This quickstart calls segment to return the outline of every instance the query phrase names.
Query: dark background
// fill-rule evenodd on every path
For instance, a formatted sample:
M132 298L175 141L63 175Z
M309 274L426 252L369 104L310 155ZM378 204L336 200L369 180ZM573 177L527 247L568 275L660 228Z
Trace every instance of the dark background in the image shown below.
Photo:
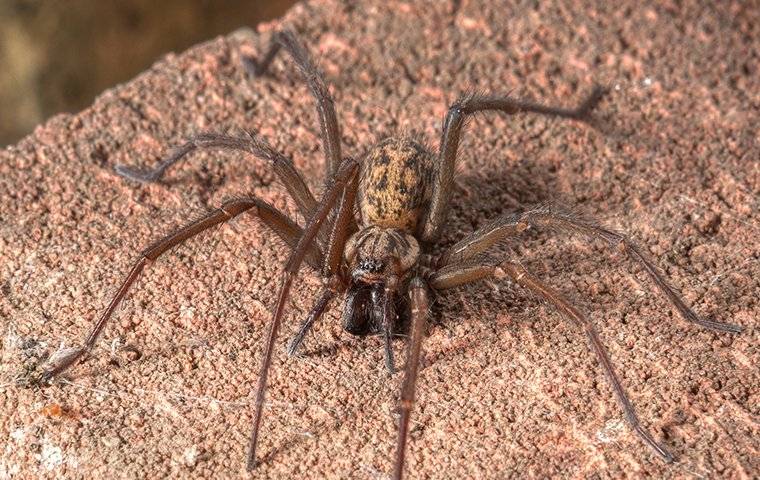
M168 51L180 52L194 44L242 27L254 27L257 23L281 16L294 1L290 0L247 1L243 0L192 1L184 0L124 0L104 2L100 0L69 0L62 2L31 0L0 0L0 126L0 146L14 143L45 119L59 112L75 112L89 105L97 94L111 86L129 79L148 67Z

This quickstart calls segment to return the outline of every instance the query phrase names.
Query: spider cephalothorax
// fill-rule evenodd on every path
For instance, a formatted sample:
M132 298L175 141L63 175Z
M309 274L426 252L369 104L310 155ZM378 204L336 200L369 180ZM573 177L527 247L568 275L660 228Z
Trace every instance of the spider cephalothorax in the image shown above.
M377 283L392 278L400 279L406 276L417 263L420 253L420 247L415 237L410 233L398 229L373 226L367 226L353 235L347 242L345 252L345 259L354 280L366 283Z
M335 297L344 294L343 325L353 335L383 334L388 370L393 371L391 339L401 320L408 319L411 325L405 375L400 401L400 420L393 477L402 477L407 436L431 293L491 277L507 277L552 304L577 327L582 329L607 376L633 430L667 462L673 458L641 425L592 323L560 294L529 273L517 259L494 260L482 254L499 242L519 236L528 228L583 235L606 242L642 267L658 290L666 296L687 321L716 331L739 333L742 327L700 319L667 284L658 269L629 238L554 204L530 208L521 213L504 213L433 258L427 251L445 225L461 134L466 117L478 112L496 111L508 114L531 112L587 122L605 90L597 88L575 109L562 109L521 101L504 96L466 94L451 106L445 117L438 153L434 154L410 138L387 138L368 150L359 162L341 157L340 131L332 100L324 81L303 47L291 32L276 33L274 41L260 63L249 57L243 62L254 77L263 74L282 47L291 55L304 74L317 103L327 174L327 187L319 203L291 161L259 138L208 134L197 136L176 150L154 170L146 171L117 166L119 174L137 181L158 181L167 168L195 149L214 147L243 151L269 161L307 222L302 226L272 206L255 197L237 198L147 247L81 347L52 359L42 380L48 380L76 363L94 344L113 312L146 266L173 247L206 230L246 212L251 213L284 240L293 251L282 274L282 283L271 321L256 392L256 405L248 459L249 470L256 466L256 449L269 370L291 284L303 261L322 274L325 288L288 348L293 354Z

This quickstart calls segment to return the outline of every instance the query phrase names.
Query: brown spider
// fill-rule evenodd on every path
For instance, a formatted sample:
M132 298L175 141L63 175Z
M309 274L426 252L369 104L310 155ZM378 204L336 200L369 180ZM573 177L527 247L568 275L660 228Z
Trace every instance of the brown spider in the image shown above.
M327 188L318 203L294 165L260 138L208 134L197 136L176 150L156 168L147 172L118 165L118 174L143 182L159 181L166 169L194 150L213 147L245 151L270 162L307 222L304 228L268 204L252 196L225 202L221 207L150 245L142 254L81 347L53 358L41 379L47 381L68 368L92 348L111 315L144 268L173 247L202 232L246 212L254 214L293 249L283 273L282 283L270 327L258 382L255 413L248 457L248 470L256 468L256 449L269 370L290 287L303 261L320 271L324 282L322 293L287 350L293 355L308 332L338 294L346 293L342 318L345 330L354 335L382 334L387 368L393 373L391 338L406 318L412 324L400 404L400 421L393 477L402 478L406 444L431 293L487 278L507 276L552 304L586 333L633 430L668 463L674 459L641 425L592 323L562 296L528 272L520 263L508 260L499 263L479 255L493 245L530 228L545 228L603 239L641 265L658 289L669 299L687 321L716 331L740 333L740 326L699 319L666 282L655 266L631 240L596 223L553 205L543 205L518 214L504 214L469 235L437 257L423 253L437 238L444 224L451 193L458 146L466 118L476 112L499 111L508 114L531 112L589 122L590 113L606 92L598 86L577 109L562 109L518 101L506 96L467 94L455 102L446 113L438 156L411 138L388 138L370 148L360 162L348 158L341 160L340 134L333 101L323 79L305 49L292 32L278 32L262 60L244 58L245 67L254 77L263 75L280 49L284 48L302 71L316 100L327 167Z

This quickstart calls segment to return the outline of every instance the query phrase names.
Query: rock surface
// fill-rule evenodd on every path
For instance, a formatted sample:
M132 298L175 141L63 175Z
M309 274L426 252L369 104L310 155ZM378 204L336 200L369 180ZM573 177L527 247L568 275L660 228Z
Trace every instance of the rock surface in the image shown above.
M290 60L277 59L272 77L248 82L240 65L241 53L262 52L273 29L294 24L319 60L335 95L346 153L357 155L387 132L417 130L436 146L443 112L459 93L472 89L508 93L552 104L572 105L600 81L612 90L597 112L600 127L532 116L480 115L471 122L463 146L450 222L440 245L449 245L496 214L552 199L574 205L635 238L701 316L748 327L738 336L707 332L684 323L638 268L602 244L540 232L511 245L520 260L587 312L600 331L642 421L679 459L666 466L629 430L584 336L550 307L505 281L489 281L440 294L435 303L415 410L407 470L412 478L598 477L747 478L758 472L758 298L760 287L758 196L760 192L758 12L742 2L710 6L636 8L590 2L565 7L461 2L365 2L353 8L330 0L302 3L258 33L239 32L163 59L131 82L107 91L82 113L55 117L0 155L0 310L3 341L0 381L0 478L243 478L256 379L277 279L289 251L249 217L218 228L160 258L142 277L88 359L44 389L24 385L37 364L60 347L79 344L144 246L159 236L232 196L252 193L291 213L295 211L266 165L233 152L201 151L170 171L165 184L137 185L114 175L115 164L150 166L190 135L209 130L256 130L292 158L316 189L321 183L323 162L313 101ZM292 296L272 372L263 428L261 478L382 478L391 472L396 430L394 416L401 375L387 379L380 339L358 340L341 331L338 304L308 338L302 358L288 359L283 347L307 312L320 284L316 275L305 267ZM403 360L403 341L397 341L397 358Z

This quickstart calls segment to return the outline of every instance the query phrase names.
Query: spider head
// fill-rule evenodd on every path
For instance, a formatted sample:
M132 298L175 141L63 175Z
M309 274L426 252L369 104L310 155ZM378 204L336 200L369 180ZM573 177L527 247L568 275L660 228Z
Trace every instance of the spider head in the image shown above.
M343 315L344 329L355 335L365 335L378 332L386 322L395 323L398 304L403 300L396 295L399 286L417 263L420 252L419 244L413 236L400 230L372 226L361 230L353 235L346 244L345 259L350 271L350 285L347 293L345 310Z

